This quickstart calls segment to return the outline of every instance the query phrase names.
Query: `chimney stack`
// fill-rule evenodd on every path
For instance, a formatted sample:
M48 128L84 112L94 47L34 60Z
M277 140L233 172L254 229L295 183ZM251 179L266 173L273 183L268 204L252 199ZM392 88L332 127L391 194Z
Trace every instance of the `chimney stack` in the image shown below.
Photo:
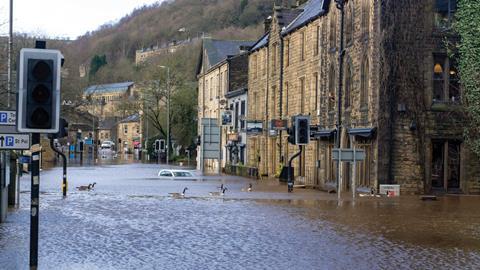
M270 31L272 20L272 16L270 16L264 20L264 33L266 33Z

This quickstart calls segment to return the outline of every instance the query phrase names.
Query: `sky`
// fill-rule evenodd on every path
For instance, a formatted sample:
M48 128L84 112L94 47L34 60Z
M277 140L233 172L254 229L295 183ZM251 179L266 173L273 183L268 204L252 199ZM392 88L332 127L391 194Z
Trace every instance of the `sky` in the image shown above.
M95 30L103 24L115 22L133 11L134 8L162 1L156 0L51 0L13 0L14 14L13 31L51 37L58 37L74 39L89 31ZM0 35L8 35L9 5L10 0L0 0Z

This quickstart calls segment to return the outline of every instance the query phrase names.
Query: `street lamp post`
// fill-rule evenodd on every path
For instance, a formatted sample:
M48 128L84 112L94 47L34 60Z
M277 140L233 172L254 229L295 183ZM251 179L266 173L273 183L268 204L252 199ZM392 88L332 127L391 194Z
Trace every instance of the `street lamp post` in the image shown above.
M168 166L169 162L170 142L170 68L167 66L160 66L160 68L165 69L167 69L167 142L166 149L167 147L166 156L166 163Z
M343 77L343 65L345 52L344 43L344 32L345 10L345 6L349 0L335 0L336 6L340 11L341 15L340 28L340 37L339 58L338 56L339 66L338 88L337 95L337 118L336 125L337 127L336 140L335 144L337 149L341 149L342 118L342 99ZM338 160L337 165L337 190L338 198L340 201L341 195L342 182L341 179L341 162L342 161Z

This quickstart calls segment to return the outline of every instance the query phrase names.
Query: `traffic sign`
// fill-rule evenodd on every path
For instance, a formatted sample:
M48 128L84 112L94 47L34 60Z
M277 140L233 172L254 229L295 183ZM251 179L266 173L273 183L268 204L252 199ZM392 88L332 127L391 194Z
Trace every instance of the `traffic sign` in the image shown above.
M30 135L28 134L10 134L4 133L6 134L0 134L0 149L3 150L26 150L30 149Z
M348 162L361 161L365 160L365 151L361 149L338 149L333 149L333 158L331 159L338 161L339 159L339 154L340 150L341 150L341 161Z
M16 111L0 111L0 125L4 125L15 126L16 124Z

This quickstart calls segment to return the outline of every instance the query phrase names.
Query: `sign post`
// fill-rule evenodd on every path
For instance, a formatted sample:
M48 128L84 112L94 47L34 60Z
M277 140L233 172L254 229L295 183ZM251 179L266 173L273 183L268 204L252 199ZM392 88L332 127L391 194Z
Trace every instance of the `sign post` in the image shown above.
M356 165L357 161L364 161L365 159L365 151L361 149L355 149L357 148L349 149L340 149L336 148L338 149L333 149L333 155L332 159L336 161L341 163L342 162L353 162L354 167L352 183L353 194L353 198L355 198L356 188L355 178L356 176ZM338 183L338 188L337 192L338 194L338 198L340 201L340 196L342 184L342 179L341 175L342 166L339 166L340 168Z

